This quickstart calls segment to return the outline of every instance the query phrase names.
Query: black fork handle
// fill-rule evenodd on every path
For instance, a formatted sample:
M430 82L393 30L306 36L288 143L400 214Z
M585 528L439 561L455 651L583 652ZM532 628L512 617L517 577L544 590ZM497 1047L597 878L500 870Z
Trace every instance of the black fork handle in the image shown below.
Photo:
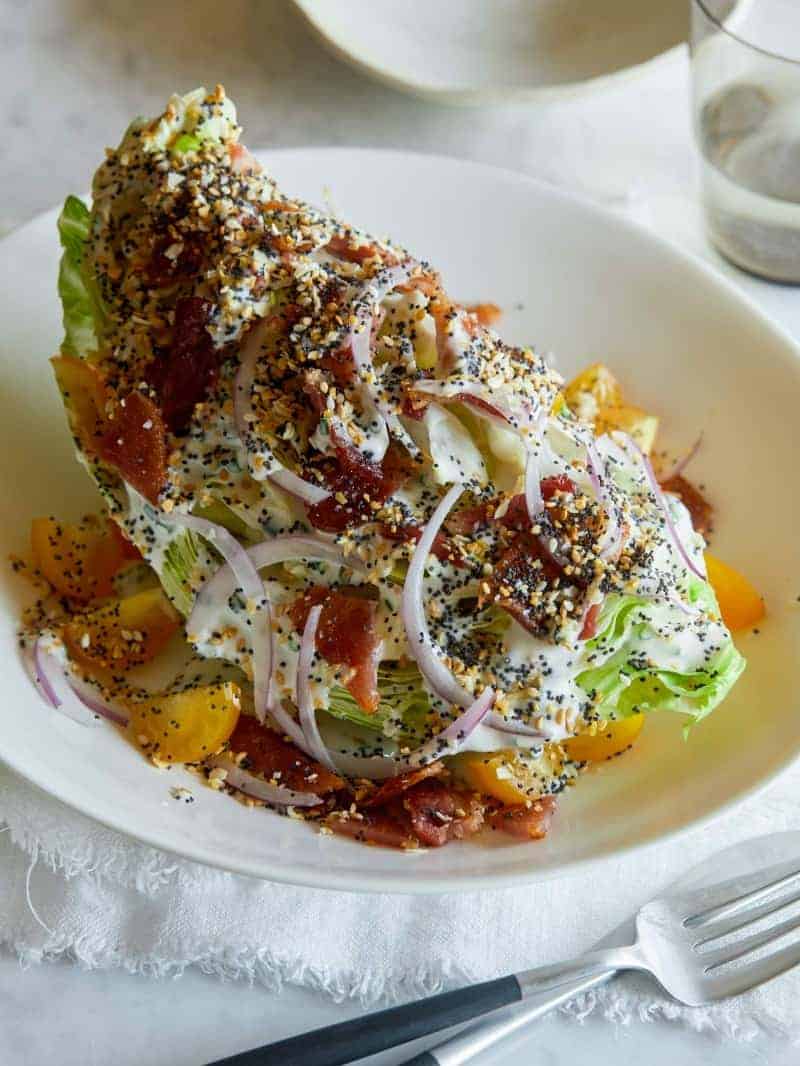
M249 1050L209 1065L214 1066L343 1066L381 1051L454 1026L504 1006L519 1002L522 998L522 991L516 976L510 976L448 992L318 1029L259 1048Z

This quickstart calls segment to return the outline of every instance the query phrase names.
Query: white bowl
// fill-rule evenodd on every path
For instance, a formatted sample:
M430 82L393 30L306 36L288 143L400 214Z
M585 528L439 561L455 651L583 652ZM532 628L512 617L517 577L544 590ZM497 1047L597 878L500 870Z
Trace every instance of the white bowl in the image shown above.
M687 39L688 27L688 0L659 0L658 4L639 0L478 0L310 0L294 0L324 44L339 57L386 84L442 103L481 104L531 100L544 95L560 95L596 85L644 65Z
M715 552L747 573L767 598L769 614L759 633L739 640L750 667L729 699L684 742L681 719L670 714L653 715L632 752L589 773L562 798L550 837L542 843L522 844L499 838L411 854L364 847L346 839L319 836L307 826L264 810L250 810L202 786L178 769L163 773L152 768L111 725L85 729L49 710L33 691L16 655L15 629L27 586L7 569L2 569L0 639L5 667L0 687L0 758L41 787L85 813L153 845L235 871L277 880L357 890L432 892L506 884L555 876L684 830L750 794L794 759L800 745L800 697L795 677L800 629L800 497L796 467L800 364L794 344L713 272L654 236L605 211L513 173L443 158L350 149L312 149L261 154L286 190L319 201L327 184L342 214L379 233L388 232L441 268L451 293L466 301L493 300L507 310L501 330L510 338L554 351L565 374L599 358L611 364L633 400L663 416L664 438L677 453L704 430L704 443L692 474L705 484L718 509ZM0 463L2 467L0 546L3 555L24 551L30 519L39 513L73 517L98 505L89 481L74 460L59 397L46 360L61 337L55 283L58 255L54 212L31 222L0 245L0 372ZM186 781L197 800L191 806L170 800L169 787Z

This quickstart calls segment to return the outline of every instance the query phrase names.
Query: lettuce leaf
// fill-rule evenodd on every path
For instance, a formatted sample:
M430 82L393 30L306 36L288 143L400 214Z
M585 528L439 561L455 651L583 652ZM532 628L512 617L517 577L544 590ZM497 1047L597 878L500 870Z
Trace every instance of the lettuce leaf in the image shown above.
M614 596L608 598L601 613L597 635L586 644L589 651L601 648L612 653L599 666L583 671L577 678L578 684L587 692L599 697L597 711L602 717L615 718L657 710L669 710L687 714L694 724L708 715L726 696L747 665L729 636L702 669L682 672L649 661L642 653L641 639L654 631L651 620L655 608L652 602L633 596ZM689 591L689 600L706 608L717 608L712 588L705 582L694 580Z
M378 672L379 706L374 714L365 713L348 691L338 686L330 690L327 714L367 729L406 740L423 737L426 722L430 712L430 700L416 665L403 665L386 662L380 666Z
M99 345L95 322L96 304L83 273L84 252L89 235L90 213L85 204L75 196L68 196L65 202L58 220L58 230L63 252L60 263L58 279L58 290L62 305L62 317L65 334L61 347L63 353L82 358L97 350Z

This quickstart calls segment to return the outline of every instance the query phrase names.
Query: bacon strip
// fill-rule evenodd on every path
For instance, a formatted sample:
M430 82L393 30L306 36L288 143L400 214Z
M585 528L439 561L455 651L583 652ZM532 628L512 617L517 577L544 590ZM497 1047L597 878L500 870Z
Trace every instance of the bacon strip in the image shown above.
M288 613L295 630L302 633L311 608L319 604L323 606L317 630L316 649L329 663L350 668L352 673L345 686L366 713L374 713L379 703L377 672L383 645L377 635L375 625L376 603L372 600L323 587L316 587L303 594L290 606Z
M495 829L525 840L538 840L546 836L556 809L556 799L550 795L534 801L530 807L524 805L505 807L495 812L490 818L490 824Z
M101 457L119 470L121 475L139 492L153 504L157 504L159 494L166 481L167 471L167 449L165 428L161 413L152 401L138 390L128 394L120 403L115 412L114 417L108 420L106 430L99 443L98 451Z
M334 438L336 459L328 470L326 480L332 496L308 509L308 519L315 528L328 532L341 532L349 526L368 520L374 513L372 503L382 504L408 479L413 469L410 459L402 448L392 441L380 465L368 462L352 445Z
M235 755L246 753L248 768L254 773L263 775L267 780L276 779L280 785L295 791L304 791L322 795L344 788L344 780L307 756L268 727L261 725L255 718L241 715L229 742L230 751Z

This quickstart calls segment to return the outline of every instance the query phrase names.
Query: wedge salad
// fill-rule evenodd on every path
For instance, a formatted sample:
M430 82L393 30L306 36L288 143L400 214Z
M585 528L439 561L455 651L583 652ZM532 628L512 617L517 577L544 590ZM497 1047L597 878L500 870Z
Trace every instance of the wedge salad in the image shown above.
M756 623L764 605L746 580L705 553L710 509L677 469L657 477L651 460L658 419L628 404L610 370L596 363L568 385L535 350L506 344L489 324L497 312L490 304L468 309L451 300L432 265L280 190L242 143L234 106L221 87L172 97L162 116L134 121L94 174L91 207L70 196L59 219L64 340L53 364L79 460L98 487L106 513L75 525L47 517L34 520L31 546L42 595L28 614L21 642L34 680L46 701L81 721L112 720L159 766L186 764L213 787L299 817L327 832L405 849L439 845L491 828L529 841L546 835L560 793L589 765L630 748L650 712L671 710L693 725L718 707L745 667L729 629ZM185 664L165 687L146 686L137 671L177 644L186 647Z

